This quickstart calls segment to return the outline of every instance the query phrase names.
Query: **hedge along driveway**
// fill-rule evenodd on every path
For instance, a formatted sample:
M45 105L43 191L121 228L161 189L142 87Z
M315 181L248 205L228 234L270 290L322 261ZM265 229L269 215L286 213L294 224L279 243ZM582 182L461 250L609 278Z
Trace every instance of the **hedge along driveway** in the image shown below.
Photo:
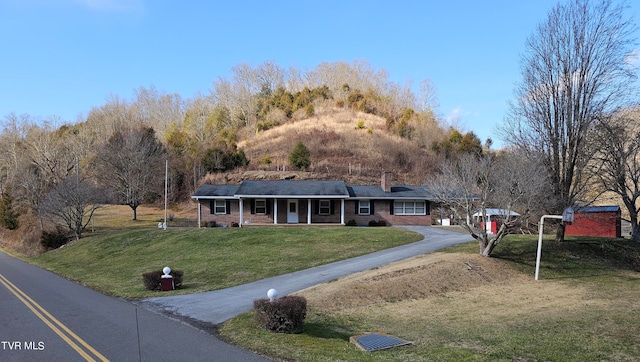
M191 229L132 229L89 236L64 247L31 259L34 263L107 294L128 298L159 296L157 292L146 291L142 281L142 274L168 266L184 272L182 289L161 294L164 295L184 294L221 289L262 279L313 267L421 240L423 235L406 230L388 227L317 227L311 226L283 227L270 226L266 227Z

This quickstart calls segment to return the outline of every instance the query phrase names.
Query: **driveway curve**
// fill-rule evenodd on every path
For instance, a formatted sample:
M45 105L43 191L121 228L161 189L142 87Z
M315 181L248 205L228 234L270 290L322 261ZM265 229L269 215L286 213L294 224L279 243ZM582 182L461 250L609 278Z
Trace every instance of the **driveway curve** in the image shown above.
M398 226L421 234L425 237L420 241L345 260L290 273L220 290L186 295L147 298L140 301L143 307L149 310L177 317L197 323L206 323L219 324L237 315L252 309L254 300L266 297L267 291L271 288L276 288L281 296L293 293L312 286L333 280L340 277L377 267L408 258L442 249L454 245L468 242L474 240L470 235L437 227L425 226Z

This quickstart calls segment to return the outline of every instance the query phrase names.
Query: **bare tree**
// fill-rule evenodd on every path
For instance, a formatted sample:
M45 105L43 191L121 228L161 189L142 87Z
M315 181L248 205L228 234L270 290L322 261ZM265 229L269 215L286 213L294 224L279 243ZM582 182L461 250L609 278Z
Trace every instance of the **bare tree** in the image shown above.
M480 255L490 256L494 249L512 229L528 217L532 210L541 206L536 204L541 199L547 185L542 169L542 164L534 158L525 157L522 152L511 151L500 155L490 154L483 155L465 154L445 160L441 168L441 173L428 183L437 203L450 210L460 224L478 241ZM489 234L486 227L477 222L487 223L487 210L491 207L499 208L503 211L496 217L500 227L495 234ZM477 213L481 216L479 220L474 220L473 215Z
M58 185L49 192L39 206L40 213L55 224L65 227L75 235L76 239L81 239L83 231L90 221L94 213L104 202L103 193L91 182L87 180L83 180L78 176L69 176L58 183Z
M640 210L638 203L640 195L640 113L628 110L611 115L599 125L597 134L601 147L597 153L591 169L597 180L597 187L603 192L611 192L620 197L628 212L631 224L631 240L640 241L640 231L638 227L638 217Z
M28 115L23 115L19 117L13 113L6 116L2 131L0 134L0 191L4 191L5 187L13 185L15 187L19 182L18 174L22 171L23 165L29 163L25 158L24 145L25 129L30 123Z
M437 88L433 82L429 79L425 79L420 82L419 89L419 102L420 110L425 111L435 112L439 107L439 103L437 93Z
M184 102L178 94L169 94L159 91L153 86L148 88L140 87L134 91L135 100L131 105L136 118L140 119L142 123L150 127L153 127L160 139L164 138L165 133L171 124L176 124L180 125L185 115L185 106Z
M557 201L551 212L560 213L564 208L574 204L589 184L588 175L581 172L590 162L594 151L587 138L601 115L618 107L628 100L629 88L636 75L625 60L631 52L633 23L624 17L624 5L614 5L612 0L568 0L555 6L526 43L526 51L522 57L522 80L516 91L517 102L511 106L512 110L505 129L508 142L542 152L552 185L552 195ZM557 240L564 239L564 228L561 224L557 232Z
M39 173L48 185L54 185L69 175L75 169L77 162L77 158L72 149L66 133L63 129L56 130L49 122L45 122L42 126L36 125L32 125L27 132L25 142L26 151L32 163L39 169Z
M132 210L132 221L137 219L137 207L144 203L152 200L162 194L162 187L164 179L164 163L165 151L164 146L156 139L154 130L150 128L140 128L142 129L120 132L116 132L96 155L95 171L97 177L105 187L111 191L117 202L130 206Z

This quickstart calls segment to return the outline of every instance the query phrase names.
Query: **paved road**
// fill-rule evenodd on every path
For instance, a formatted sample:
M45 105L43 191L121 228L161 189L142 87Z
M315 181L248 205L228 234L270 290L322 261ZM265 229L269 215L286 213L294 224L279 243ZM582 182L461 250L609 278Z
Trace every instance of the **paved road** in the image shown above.
M142 361L267 361L267 359L223 342L213 336L175 319L167 318L139 307L129 301L106 296L0 252L0 361L83 361L87 360Z
M415 226L402 227L424 234L425 238L421 241L342 261L337 262L230 288L209 292L187 295L149 298L141 301L141 305L151 310L189 320L218 324L253 308L253 300L266 297L267 291L271 288L276 288L281 296L296 292L314 285L330 281L343 276L362 271L414 256L426 253L473 240L468 234L450 231L435 227Z

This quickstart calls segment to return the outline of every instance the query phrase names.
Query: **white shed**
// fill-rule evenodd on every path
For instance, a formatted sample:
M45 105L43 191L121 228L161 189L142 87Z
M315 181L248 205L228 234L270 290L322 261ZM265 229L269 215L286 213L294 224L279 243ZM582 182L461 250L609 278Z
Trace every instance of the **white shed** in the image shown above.
M481 209L472 215L473 219L479 220L480 224L485 226L487 233L494 234L496 233L499 227L502 220L506 218L507 214L507 210L498 208L486 208L486 214L487 220L482 220L482 214ZM510 211L508 216L520 216L518 212Z

